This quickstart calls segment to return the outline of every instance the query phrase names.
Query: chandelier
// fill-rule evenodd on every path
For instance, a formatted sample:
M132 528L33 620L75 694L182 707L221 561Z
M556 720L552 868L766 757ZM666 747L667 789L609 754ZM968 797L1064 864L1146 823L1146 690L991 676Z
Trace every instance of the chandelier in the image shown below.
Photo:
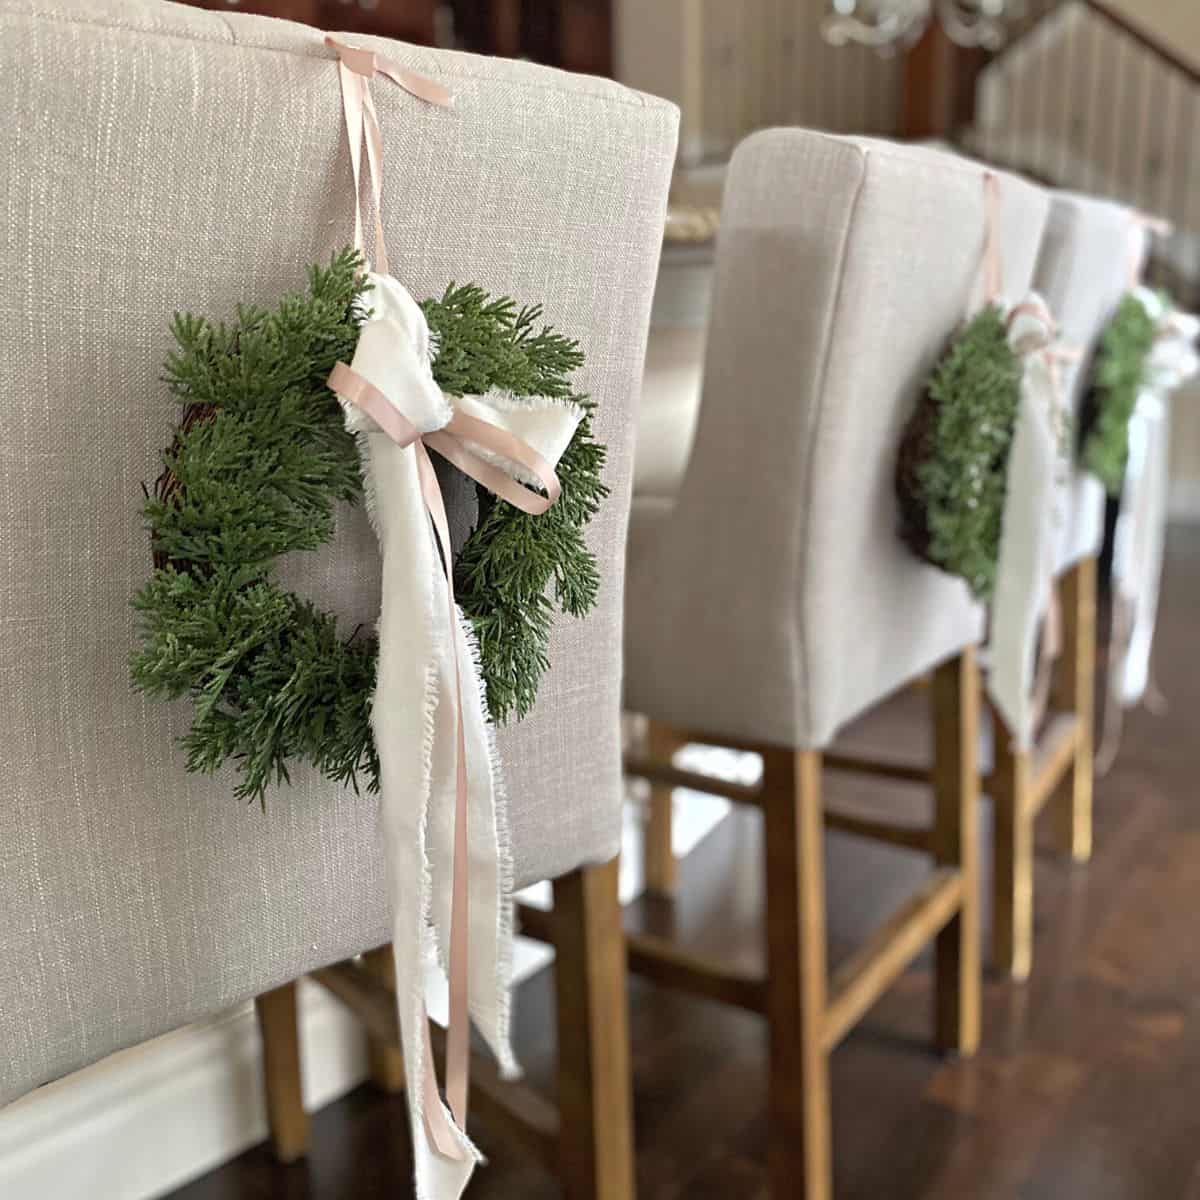
M1022 15L1024 0L832 0L832 10L823 21L822 34L829 43L838 46L852 42L873 47L884 53L907 50L917 43L933 19L939 20L948 37L960 46L996 50L1004 43L1010 22Z

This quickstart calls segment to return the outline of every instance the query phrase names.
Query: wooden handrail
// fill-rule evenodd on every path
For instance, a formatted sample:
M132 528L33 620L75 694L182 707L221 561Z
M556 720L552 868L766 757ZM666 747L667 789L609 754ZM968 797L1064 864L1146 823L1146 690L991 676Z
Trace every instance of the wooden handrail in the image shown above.
M1200 70L1195 63L1186 61L1174 47L1138 26L1122 13L1116 10L1108 0L1084 0L1086 6L1105 18L1144 48L1173 68L1181 72L1193 83L1200 83Z

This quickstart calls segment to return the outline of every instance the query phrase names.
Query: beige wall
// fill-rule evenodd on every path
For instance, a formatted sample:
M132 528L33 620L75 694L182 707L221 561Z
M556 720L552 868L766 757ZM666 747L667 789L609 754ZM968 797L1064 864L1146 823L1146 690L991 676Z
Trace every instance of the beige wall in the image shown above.
M1195 0L1103 0L1103 6L1161 44L1170 47L1176 56L1192 66L1194 70L1200 71L1200 4Z
M895 132L902 65L899 58L885 58L863 47L830 48L820 36L821 21L827 10L826 0L617 0L616 62L619 79L678 102L684 110L679 157L687 163L727 156L735 144L753 129L782 124L797 124L843 132L890 133Z
M702 135L700 124L702 105L702 21L704 0L614 0L614 64L617 78L632 87L671 100L681 107L679 154L683 161L693 161L698 157Z

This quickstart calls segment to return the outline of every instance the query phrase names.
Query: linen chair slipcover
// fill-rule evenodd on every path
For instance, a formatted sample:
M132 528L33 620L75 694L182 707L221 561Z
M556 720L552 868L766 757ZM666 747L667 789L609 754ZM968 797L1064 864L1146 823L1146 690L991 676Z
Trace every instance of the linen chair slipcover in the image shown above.
M663 982L762 1012L770 1029L768 1171L772 1196L828 1200L832 1191L828 1055L923 946L933 940L936 1041L945 1050L974 1053L980 1025L977 838L979 681L975 653L983 617L962 583L917 560L900 541L894 483L900 436L948 339L982 296L981 265L990 222L983 168L924 148L778 129L750 137L736 150L727 176L696 443L676 497L635 496L627 564L626 707L650 719L645 759L631 754L626 769L652 783L646 839L646 877L653 888L671 883L669 786L680 784L730 797L762 810L767 971L754 977L692 959L655 935L630 934L631 966ZM849 764L823 752L842 724L931 667L934 756L930 770L853 766L931 784L934 816L928 828L909 828L824 807L821 768ZM928 852L934 868L922 887L832 977L828 977L822 826ZM1040 188L1002 175L995 218L1008 297L1019 298L1029 286L1048 203ZM674 768L669 751L688 739L758 750L764 765L759 787L729 784Z
M687 729L799 748L825 746L840 727L881 697L980 638L983 616L962 582L919 562L898 538L893 479L900 436L929 373L977 293L985 234L984 171L978 165L930 149L795 130L773 130L751 137L740 147L724 200L700 411L693 451L675 497L635 495L631 519L626 600L626 709ZM1018 299L1030 285L1047 206L1043 191L1011 175L999 175L1005 294Z
M136 624L128 601L151 571L140 484L154 480L178 415L160 380L173 310L229 317L239 301L272 304L353 237L349 160L335 60L316 29L146 0L1 0L0 61L13 106L0 131L0 207L8 216L0 267L0 519L3 536L0 611L0 768L7 786L0 812L0 1103L104 1056L387 941L390 927L374 799L335 787L304 768L267 797L265 813L233 801L231 771L210 779L186 774L178 744L190 711L133 695L126 667ZM631 474L633 415L676 137L677 110L613 83L518 63L354 38L453 88L455 108L431 111L385 81L373 90L388 148L383 217L395 272L419 299L462 280L545 305L547 318L587 348L581 384L598 402L597 435L608 444L608 500L588 532L603 578L599 607L585 621L557 621L536 712L498 735L509 787L518 886L612 859L620 841L619 666L624 545ZM374 621L379 605L378 549L360 508L343 513L334 546L289 565L288 583L353 626Z
M1043 806L1053 806L1055 834L1061 849L1079 863L1088 860L1092 850L1096 564L1104 533L1105 495L1100 482L1073 461L1058 499L1062 518L1056 549L1057 588L1065 635L1061 655L1054 666L1050 702L1051 713L1032 752L1024 752L1010 743L998 716L991 790L993 802L992 961L995 968L1021 980L1031 972L1033 951L1034 824ZM1073 418L1070 455L1077 455L1077 425L1099 339L1140 263L1147 235L1127 207L1070 192L1051 193L1050 209L1034 281L1058 323L1063 345L1081 353L1078 360L1060 366L1062 397Z

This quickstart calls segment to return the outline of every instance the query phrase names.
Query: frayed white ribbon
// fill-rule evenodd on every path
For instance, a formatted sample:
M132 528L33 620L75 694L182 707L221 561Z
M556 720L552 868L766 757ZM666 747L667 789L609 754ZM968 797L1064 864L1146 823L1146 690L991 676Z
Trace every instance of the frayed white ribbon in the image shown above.
M1034 683L1038 633L1046 615L1047 636L1043 654L1050 658L1057 650L1056 612L1051 602L1057 529L1065 519L1061 481L1067 464L1057 363L1072 354L1058 346L1056 325L1042 297L1032 292L1021 303L1008 309L1009 346L1023 361L1021 394L1014 436L1007 463L1006 489L996 580L991 612L987 689L1018 749L1029 749L1044 701Z
M424 442L452 450L446 430L465 429L457 436L477 463L476 479L498 469L508 481L530 475L528 458L554 465L574 434L581 412L572 405L494 395L457 398L443 394L432 377L429 329L421 309L396 279L373 273L364 300L371 307L349 369L334 372L347 423L362 447L369 512L383 552L383 581L377 680L371 720L380 761L381 817L391 889L398 1006L415 1159L417 1200L458 1200L480 1156L436 1092L428 1032L422 968L433 957L449 970L452 998L456 976L452 931L456 872L465 871L469 918L464 978L471 1018L508 1075L517 1073L509 1039L512 918L512 875L505 794L483 696L476 645L468 623L456 605L451 619L446 572L431 527ZM459 747L465 751L466 828L470 831L466 864L455 858ZM534 453L511 460L505 446ZM341 383L356 384L355 400Z

